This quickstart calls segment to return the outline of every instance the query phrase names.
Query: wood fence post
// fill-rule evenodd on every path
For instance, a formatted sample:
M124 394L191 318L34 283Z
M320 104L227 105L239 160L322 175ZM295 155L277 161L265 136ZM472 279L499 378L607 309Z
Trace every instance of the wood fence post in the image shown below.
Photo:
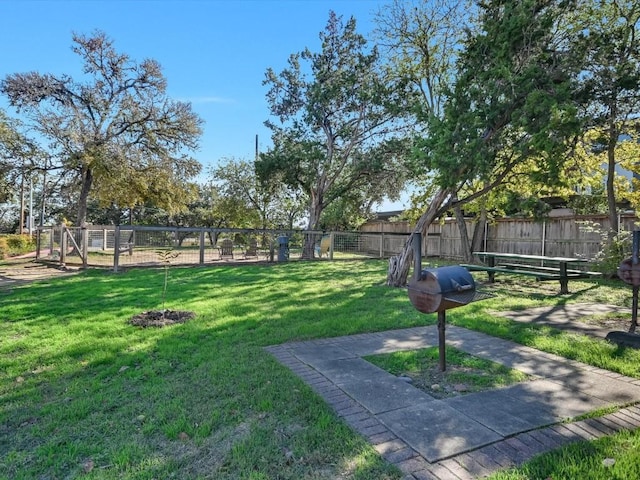
M120 227L116 225L114 233L114 263L113 268L114 272L118 272L119 263L120 243Z
M60 228L60 261L61 267L65 267L66 265L67 242L67 232L66 228L63 223Z
M199 245L200 249L199 254L199 262L201 266L204 265L205 253L205 229L201 228L199 235Z
M89 242L88 235L88 229L86 223L84 223L81 228L81 244L82 246L80 254L82 259L82 269L86 269L88 265L88 246Z

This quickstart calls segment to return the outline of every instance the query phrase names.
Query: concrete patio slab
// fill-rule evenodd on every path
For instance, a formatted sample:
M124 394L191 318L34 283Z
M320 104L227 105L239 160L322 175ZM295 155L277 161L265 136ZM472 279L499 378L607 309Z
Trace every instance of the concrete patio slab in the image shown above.
M296 356L306 363L312 364L329 359L337 359L356 358L359 356L334 344L320 345L308 342L303 345L296 347L292 351Z
M624 381L594 372L581 370L578 373L564 376L555 376L549 380L558 382L565 388L585 392L592 396L614 405L623 405L631 403L640 402L640 386L629 383L636 379L628 378Z
M472 418L479 423L505 437L557 422L558 418L554 415L549 406L538 401L525 401L512 393L509 388L477 393L445 400L448 405Z
M471 354L507 365L534 376L534 380L497 390L438 400L361 358L369 355L437 346L437 326L413 328L272 346L265 348L309 384L354 429L368 439L381 454L404 472L406 480L427 478L439 480L475 478L504 467L521 463L535 454L553 449L568 442L591 439L625 429L640 427L640 408L632 404L640 401L640 381L484 334L449 325L446 334L447 344ZM568 329L580 315L616 311L619 307L580 305L567 305L517 312L520 321L564 322ZM610 405L626 406L619 411L601 417L569 423L559 423Z
M324 360L315 363L315 368L324 375L331 378L333 382L351 397L371 412L376 414L434 400L431 396L417 389L405 381L360 358L352 359Z
M500 435L453 408L443 401L434 401L380 414L378 418L431 463L481 447L501 439Z

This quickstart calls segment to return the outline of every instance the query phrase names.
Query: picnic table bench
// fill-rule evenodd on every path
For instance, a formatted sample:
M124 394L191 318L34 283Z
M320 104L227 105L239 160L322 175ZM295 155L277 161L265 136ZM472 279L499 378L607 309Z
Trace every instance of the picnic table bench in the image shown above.
M558 280L560 284L560 294L569 294L568 283L570 279L588 278L601 276L601 272L588 271L579 267L587 265L587 260L569 257L559 257L491 252L476 252L472 254L484 260L486 264L466 264L460 265L471 271L483 271L487 272L490 284L495 281L495 273L502 273L532 276L540 281L549 280Z

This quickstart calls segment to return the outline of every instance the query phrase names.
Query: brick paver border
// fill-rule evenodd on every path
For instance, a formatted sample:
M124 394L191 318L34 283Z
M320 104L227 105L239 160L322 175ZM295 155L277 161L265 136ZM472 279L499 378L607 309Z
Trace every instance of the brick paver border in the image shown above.
M292 371L325 400L347 424L371 443L373 447L384 459L398 467L404 474L404 480L471 480L487 476L499 470L520 465L534 456L577 441L589 441L624 430L634 430L640 427L640 406L632 405L598 418L591 418L570 423L564 423L517 434L478 449L433 463L429 462L389 429L370 412L351 397L329 379L296 357L291 351L302 344L332 345L340 339L324 339L316 341L291 343L264 348L281 363ZM640 381L592 366L591 371L637 385ZM385 333L357 334L357 339L365 341L373 337L378 337Z

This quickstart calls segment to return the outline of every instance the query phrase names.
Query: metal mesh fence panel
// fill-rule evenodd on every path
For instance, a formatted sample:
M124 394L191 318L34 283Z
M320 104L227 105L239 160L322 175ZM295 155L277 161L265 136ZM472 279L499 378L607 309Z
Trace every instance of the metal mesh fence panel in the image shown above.
M400 251L408 236L367 232L324 232L320 231L189 228L139 226L91 226L84 228L54 227L40 227L39 232L40 244L39 258L89 266L121 268L152 266L163 266L168 260L173 265L197 265L218 264L226 262L274 262L308 260L339 260L381 258ZM167 259L169 251L172 258ZM65 251L61 252L64 244Z

